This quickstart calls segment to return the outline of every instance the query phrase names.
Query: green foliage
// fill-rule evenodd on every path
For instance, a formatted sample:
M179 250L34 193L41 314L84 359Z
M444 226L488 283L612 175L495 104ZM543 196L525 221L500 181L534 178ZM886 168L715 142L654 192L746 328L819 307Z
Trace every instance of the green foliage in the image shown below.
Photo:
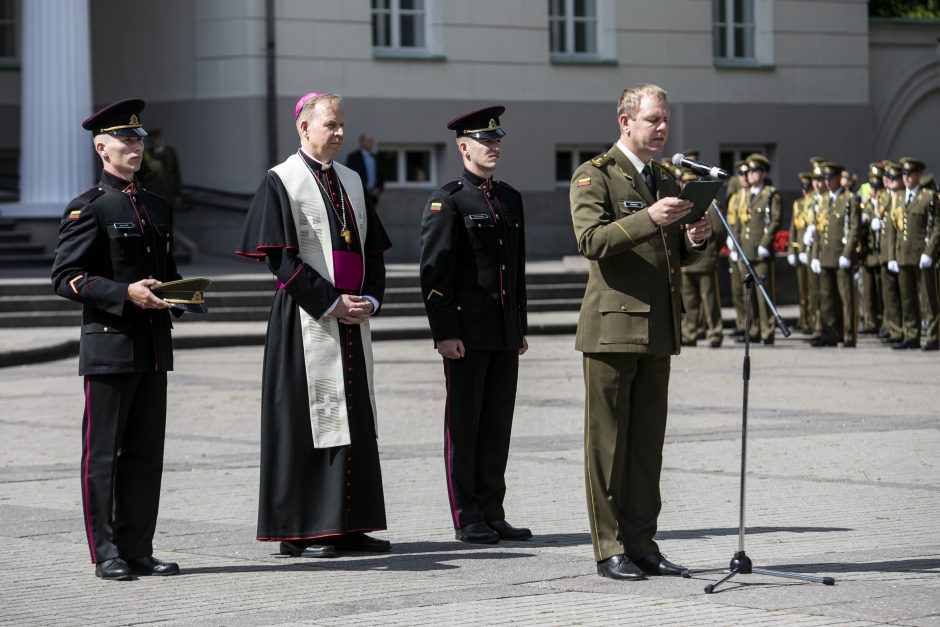
M892 17L912 19L940 19L940 0L869 0L869 16L874 17Z

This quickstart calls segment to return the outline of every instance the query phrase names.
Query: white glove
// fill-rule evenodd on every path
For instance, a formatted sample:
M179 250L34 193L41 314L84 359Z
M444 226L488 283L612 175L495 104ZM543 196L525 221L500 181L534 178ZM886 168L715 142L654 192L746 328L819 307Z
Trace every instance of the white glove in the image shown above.
M769 250L762 246L758 246L757 253L758 251L758 256L762 259L766 259L770 257L771 255Z
M889 260L887 263L887 269L891 272L896 274L899 273L899 268L897 260Z
M881 230L881 226L882 224L880 219L876 217L871 220L871 230L876 232Z
M787 255L787 260L789 264L793 267L796 267L797 263L797 258L795 253L791 253Z
M733 262L738 262L738 254L735 250L731 250L729 253L729 259Z
M869 217L867 213L862 213L861 215L861 219L863 224L868 222L869 221Z
M804 265L809 265L808 253L804 252L800 252L798 256L800 263Z
M920 269L927 269L933 266L933 259L929 255L925 254L921 254L919 265Z
M850 268L852 264L849 258L844 256L840 256L838 262L839 268L844 270Z
M814 236L816 229L815 225L811 224L806 229L804 233L803 240L804 246L808 247L812 246L814 240Z
M726 247L731 251L735 250L734 244L732 239L729 235L726 239Z
M821 264L819 260L814 258L811 262L810 265L812 272L816 274L821 274Z

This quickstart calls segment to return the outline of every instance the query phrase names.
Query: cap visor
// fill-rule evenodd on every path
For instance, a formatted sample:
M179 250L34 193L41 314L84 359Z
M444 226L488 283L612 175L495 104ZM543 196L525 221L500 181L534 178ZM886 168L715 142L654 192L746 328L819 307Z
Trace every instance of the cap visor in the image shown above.
M205 304L182 303L172 303L170 307L183 311L191 313L207 313L208 309Z
M123 129L117 130L110 133L111 135L125 137L145 137L149 135L143 127L139 127L135 128Z
M500 128L490 131L485 131L472 133L467 136L477 139L496 139L501 138L507 134Z

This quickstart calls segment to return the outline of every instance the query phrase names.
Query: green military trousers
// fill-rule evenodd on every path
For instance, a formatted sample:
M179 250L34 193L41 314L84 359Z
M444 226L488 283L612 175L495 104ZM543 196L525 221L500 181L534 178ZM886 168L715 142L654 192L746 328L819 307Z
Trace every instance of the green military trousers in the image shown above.
M718 288L718 278L716 270L709 272L682 272L682 300L685 310L681 324L681 337L683 342L693 344L697 341L704 320L704 328L707 341L721 343L723 338L721 311Z
M903 333L901 321L901 307L899 281L899 275L887 270L887 264L882 264L881 277L883 312L883 327L889 339L893 341L899 341L903 339Z
M671 357L633 353L590 353L583 356L583 364L586 393L585 414L585 473L588 511L595 559L601 561L620 554L638 560L659 550L654 538L661 506L660 478L667 409Z

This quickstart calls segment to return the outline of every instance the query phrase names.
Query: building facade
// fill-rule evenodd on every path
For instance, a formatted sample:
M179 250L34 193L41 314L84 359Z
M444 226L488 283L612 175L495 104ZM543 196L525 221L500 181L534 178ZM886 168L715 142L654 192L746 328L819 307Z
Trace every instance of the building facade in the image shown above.
M859 171L871 160L914 154L934 168L940 158L936 139L925 132L940 111L940 23L869 20L866 0L547 0L480 0L470 3L441 0L177 0L87 0L90 19L91 107L133 95L147 100L145 124L162 127L165 140L179 151L185 184L243 194L252 192L272 160L281 160L298 147L291 111L298 96L311 90L339 92L345 98L347 150L353 150L360 132L375 137L387 183L379 210L395 244L392 261L417 259L420 214L428 192L458 175L461 165L446 121L471 109L497 103L506 105L503 161L496 175L523 192L527 208L529 255L537 259L575 252L567 205L568 178L576 165L610 146L617 138L616 102L624 85L653 81L668 90L673 116L667 154L697 147L703 161L725 165L757 149L771 158L775 183L791 196L810 155L824 155ZM22 73L15 57L22 35L44 36L22 25L22 0L0 0L0 153L16 155L25 136L20 115ZM222 253L234 247L241 218L237 211L198 209L179 218L180 227L206 251ZM28 0L53 3L73 0Z

